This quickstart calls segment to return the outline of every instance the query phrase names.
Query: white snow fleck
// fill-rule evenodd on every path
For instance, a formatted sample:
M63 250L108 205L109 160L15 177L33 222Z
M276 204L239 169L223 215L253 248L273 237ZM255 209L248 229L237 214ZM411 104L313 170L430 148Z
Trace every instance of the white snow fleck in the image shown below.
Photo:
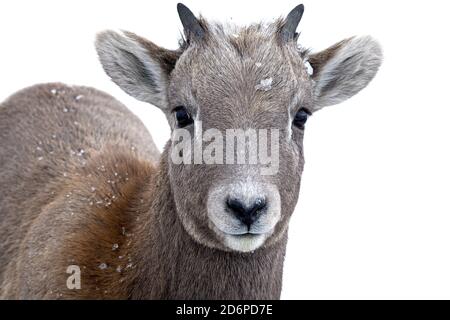
M51 89L51 93L54 95L58 94L57 93L57 90L55 89Z
M63 174L64 177L67 177L67 173L65 171Z
M305 67L307 71L308 75L312 76L314 73L314 71L309 61L305 60L304 63Z
M106 198L105 199L105 207L109 207L112 203L110 199Z
M112 251L114 251L118 249L119 247L120 246L116 243L117 244L113 244L112 249Z
M235 33L231 35L235 38L239 38L239 34Z
M65 108L64 106L63 111L65 113L69 112L69 110L66 106Z
M76 101L78 101L82 99L83 99L84 96L82 95L77 95L75 98Z
M96 190L96 188L92 186L91 188L91 192L95 192Z
M255 65L258 69L259 68L262 66L262 63L258 62L256 62Z
M41 161L45 158L41 157L38 157L37 160L39 161Z
M108 267L106 263L101 263L98 267L100 268L98 269L104 270Z
M121 273L122 269L123 268L119 265L116 269L117 272L120 273Z
M126 266L126 269L128 269L132 267L134 265L132 263L128 263Z
M269 78L261 80L259 84L255 86L255 89L258 90L264 91L268 91L272 89L272 84L273 80L272 78Z
M76 154L81 157L82 156L85 154L85 150L83 149L79 149L78 153Z

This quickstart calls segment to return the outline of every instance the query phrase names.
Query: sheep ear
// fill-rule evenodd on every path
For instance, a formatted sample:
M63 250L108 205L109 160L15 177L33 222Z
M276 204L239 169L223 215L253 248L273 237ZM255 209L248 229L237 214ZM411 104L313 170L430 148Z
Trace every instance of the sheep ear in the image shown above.
M178 52L164 49L132 33L128 32L119 33L112 31L105 31L97 35L96 43L96 47L99 58L105 71L115 83L127 93L139 100L153 104L163 110L168 109L167 96L168 79L171 71L172 71L179 56Z
M309 57L309 62L313 70L313 78L315 81L314 93L315 97L315 106L316 110L326 106L334 105L343 102L351 97L367 86L370 81L374 78L382 62L382 52L380 44L367 35L366 37L352 38L342 41L319 53L313 54Z

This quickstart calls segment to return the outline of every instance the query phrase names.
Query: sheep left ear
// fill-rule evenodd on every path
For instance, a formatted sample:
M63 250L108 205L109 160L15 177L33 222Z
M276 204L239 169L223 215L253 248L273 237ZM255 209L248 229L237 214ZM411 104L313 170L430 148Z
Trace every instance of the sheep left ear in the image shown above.
M323 107L338 104L348 99L367 86L376 74L382 62L382 53L381 46L374 40L370 36L354 38L347 39L338 43L323 51L313 54L309 58L309 62L313 70L312 78L315 82L314 92L315 98L315 109L317 110Z

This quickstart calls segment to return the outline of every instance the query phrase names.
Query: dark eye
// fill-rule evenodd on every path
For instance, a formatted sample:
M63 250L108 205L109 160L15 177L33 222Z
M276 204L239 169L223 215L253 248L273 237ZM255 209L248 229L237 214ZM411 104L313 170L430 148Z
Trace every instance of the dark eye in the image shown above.
M191 116L187 110L184 106L179 106L174 109L176 119L178 128L182 128L185 127L193 123L193 120Z
M310 112L305 109L301 108L296 114L294 118L293 123L296 127L303 129L305 124L307 120L310 115Z

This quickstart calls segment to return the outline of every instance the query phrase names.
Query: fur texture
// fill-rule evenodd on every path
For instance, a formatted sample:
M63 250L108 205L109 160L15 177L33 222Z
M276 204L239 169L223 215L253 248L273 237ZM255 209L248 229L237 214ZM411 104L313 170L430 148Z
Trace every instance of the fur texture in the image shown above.
M108 31L100 34L96 44L99 56L105 70L115 83L136 98L156 105L165 113L172 130L177 127L173 109L183 105L196 121L188 129L195 140L202 134L196 126L201 120L204 130L214 128L222 133L229 129L274 128L280 130L279 171L269 177L257 174L261 165L187 165L171 163L169 156L174 142L169 140L161 157L142 123L113 98L94 89L53 84L40 85L18 92L0 106L0 298L36 298L205 299L272 299L280 297L288 224L296 204L304 162L302 145L304 129L290 124L298 110L305 109L312 113L322 107L343 101L366 86L373 77L381 61L379 45L368 37L346 40L320 53L310 54L292 41L280 41L283 19L273 23L228 28L199 19L202 37L194 37L188 32L178 51L167 50L133 34ZM271 215L260 221L264 234L258 239L249 234L235 237L214 226L211 216L225 204L226 192L244 200L264 196ZM81 289L69 290L66 285L69 265L79 265L81 272ZM238 181L250 181L256 186L270 185L272 189L254 188L255 195L247 193L248 188L232 188ZM219 216L215 223L235 224L231 217ZM267 79L273 80L261 90L257 86ZM276 225L269 231L265 229L269 222ZM314 72L305 67L308 60ZM222 188L224 194L213 192Z

